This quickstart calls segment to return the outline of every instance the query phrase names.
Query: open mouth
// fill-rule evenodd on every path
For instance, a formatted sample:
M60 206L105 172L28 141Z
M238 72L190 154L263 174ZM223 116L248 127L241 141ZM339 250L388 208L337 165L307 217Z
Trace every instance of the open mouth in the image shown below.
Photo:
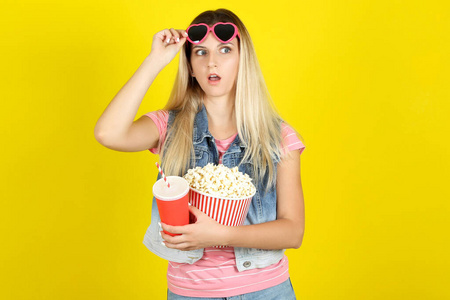
M210 74L208 78L209 81L212 82L217 82L221 80L221 77L219 75L215 74Z

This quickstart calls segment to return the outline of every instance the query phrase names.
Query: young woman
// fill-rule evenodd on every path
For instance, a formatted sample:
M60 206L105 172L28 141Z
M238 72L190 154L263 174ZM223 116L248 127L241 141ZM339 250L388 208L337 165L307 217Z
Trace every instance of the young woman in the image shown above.
M131 152L147 150L160 155L165 174L183 176L187 170L196 166L202 167L209 163L222 164L230 168L238 166L240 172L250 174L257 189L243 226L233 227L221 225L194 207L189 208L196 219L195 223L184 226L161 225L156 203L153 198L151 223L144 237L144 244L154 253L168 260L168 299L272 299L296 299L289 277L288 261L283 251L288 248L300 248L304 232L304 203L300 175L300 155L306 146L298 139L296 131L283 120L276 111L266 87L249 33L239 18L227 9L201 12L191 23L187 30L166 29L154 34L151 52L132 77L116 95L96 124L95 137L103 145L114 150ZM180 50L178 74L169 100L164 109L148 113L133 121L144 96L158 74L176 55ZM167 235L161 230L181 234L177 236ZM216 249L213 245L226 245L226 248Z

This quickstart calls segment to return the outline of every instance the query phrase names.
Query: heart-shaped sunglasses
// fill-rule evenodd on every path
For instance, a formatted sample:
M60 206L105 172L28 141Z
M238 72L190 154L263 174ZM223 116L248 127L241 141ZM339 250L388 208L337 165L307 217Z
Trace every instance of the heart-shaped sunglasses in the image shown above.
M194 24L190 25L186 30L188 35L187 40L194 44L198 44L203 42L206 38L210 30L218 40L224 43L227 43L237 36L240 38L237 26L235 24L228 22L224 23L222 22L218 22L211 27L204 23Z

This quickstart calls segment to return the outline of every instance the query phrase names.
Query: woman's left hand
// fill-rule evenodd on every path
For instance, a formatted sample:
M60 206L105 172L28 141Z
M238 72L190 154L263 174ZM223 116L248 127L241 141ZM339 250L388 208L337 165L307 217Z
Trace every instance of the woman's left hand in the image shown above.
M219 245L223 245L224 241L223 238L228 227L219 223L205 214L194 206L190 206L190 211L196 219L195 223L182 226L173 226L161 223L162 229L173 234L180 234L182 235L172 236L166 234L162 231L160 232L166 246L166 247L185 251L199 249Z

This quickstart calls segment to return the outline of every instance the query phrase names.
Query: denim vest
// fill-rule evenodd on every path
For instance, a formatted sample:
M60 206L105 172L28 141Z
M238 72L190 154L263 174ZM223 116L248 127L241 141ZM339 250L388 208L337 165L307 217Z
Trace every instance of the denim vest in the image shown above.
M151 222L145 234L143 244L151 251L155 254L167 260L179 263L187 263L191 264L199 260L203 255L203 249L184 251L165 247L162 243L162 239L158 233L159 229L158 223L160 219L155 198L153 196ZM215 141L208 129L208 122L206 109L203 105L202 108L197 114L194 121L193 136L193 142L195 157L191 157L189 164L189 168L197 167L203 167L209 163L218 164L219 160L219 156ZM268 174L258 182L253 182L257 190L252 200L244 225L255 224L276 220L276 200L277 198L275 185L266 192L265 189L268 178ZM257 268L263 268L280 261L284 255L285 249L277 250L268 250L260 249L235 247L234 249L236 260L236 264L238 271L242 271ZM222 160L223 165L230 168L237 166L240 172L248 174L252 178L254 178L253 174L252 163L249 161L242 161L246 146L241 141L238 134L235 139L227 150L223 155ZM175 119L176 112L169 110L168 130ZM278 160L274 160L274 170L276 170ZM162 177L158 172L158 180Z

